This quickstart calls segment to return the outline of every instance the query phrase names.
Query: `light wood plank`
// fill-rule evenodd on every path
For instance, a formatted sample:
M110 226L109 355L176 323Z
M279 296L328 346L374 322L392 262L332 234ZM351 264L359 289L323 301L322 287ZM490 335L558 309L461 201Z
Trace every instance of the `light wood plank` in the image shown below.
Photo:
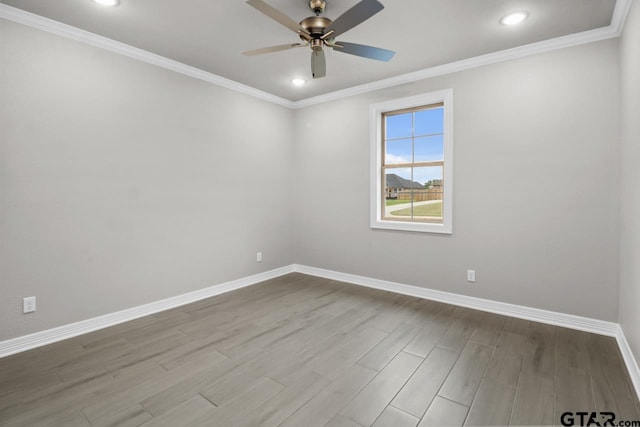
M298 426L315 427L323 426L331 420L343 407L347 405L360 390L377 374L377 372L357 365L352 365L342 376L321 391L306 403L296 412L283 423L281 427L294 427Z
M422 417L438 392L441 386L449 374L459 355L452 351L440 348L435 348L424 361L405 385L392 401L392 405L417 417Z
M137 427L152 419L152 417L140 404L136 404L98 423L92 424L93 427Z
M431 322L427 323L411 342L403 350L421 357L426 357L435 347L446 332L456 320L455 313L455 308L452 306L445 306Z
M246 413L256 409L275 396L284 389L284 386L268 378L264 378L251 388L235 399L225 404L207 411L189 423L182 423L182 425L189 426L200 426L204 425L225 427L235 425L242 419Z
M522 370L540 376L552 379L554 378L556 358L555 360L556 346L555 344L557 327L533 322L529 322L530 328L527 335L528 337L527 347L522 355L523 361Z
M561 414L567 412L591 411L590 408L595 408L595 404L592 392L591 381L588 373L576 368L567 367L557 370L555 384L555 420L560 420Z
M361 333L352 334L339 346L334 350L330 349L320 354L309 362L310 368L327 378L333 380L337 379L344 371L364 355L385 338L387 334L374 328L365 328Z
M469 342L444 383L438 395L466 406L470 406L479 387L490 359L493 353L494 348L485 345Z
M551 379L527 372L522 372L517 386L514 404L510 422L511 425L549 425L560 421L554 418L554 383Z
M279 393L274 397L253 411L247 412L243 420L236 425L241 426L261 426L266 427L271 426L275 427L280 425L302 406L316 395L325 387L328 385L329 381L314 373L308 373L299 376L296 383L289 386Z
M448 329L438 342L437 346L459 353L463 350L469 340L475 331L479 322L478 320L481 316L480 312L464 308L456 308L455 315L457 319Z
M517 387L521 369L522 367L522 356L513 353L508 351L505 348L499 347L495 349L488 366L485 378L493 381L513 388Z
M421 421L418 427L438 427L459 426L463 425L468 412L468 408L455 402L440 397L436 397L428 409Z
M589 369L587 356L588 354L586 342L588 334L584 332L571 330L564 328L558 328L556 336L556 362L557 366L556 370L561 370L565 368L579 369L587 373Z
M379 371L396 356L419 331L418 327L408 324L402 323L393 331L373 348L357 362L358 364L371 369Z
M346 407L340 414L362 425L371 425L382 412L405 383L418 367L422 363L423 359L405 352L401 352L368 384L364 387Z
M491 313L483 313L479 324L470 339L471 340L478 343L492 346L496 345L498 337L503 330L508 319L507 317Z
M180 425L186 425L198 419L203 414L215 408L213 404L200 395L197 395L192 398L170 410L157 417L156 417L141 425L145 427L172 427Z
M490 426L494 425L499 426L508 425L513 405L516 390L515 387L509 387L497 382L484 379L479 389L475 399L470 409L465 425L474 426Z
M373 424L373 427L416 427L420 419L416 417L391 406L388 406Z
M325 427L364 427L354 421L344 417L340 415L337 415L326 424Z

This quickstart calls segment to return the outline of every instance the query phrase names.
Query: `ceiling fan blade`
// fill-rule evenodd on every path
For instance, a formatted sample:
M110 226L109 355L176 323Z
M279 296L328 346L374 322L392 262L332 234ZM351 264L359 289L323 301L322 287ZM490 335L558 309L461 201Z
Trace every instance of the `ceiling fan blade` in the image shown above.
M274 52L291 49L293 48L306 46L306 44L298 43L292 44L287 44L268 47L242 52L244 55L251 56L259 55Z
M381 3L376 0L362 0L357 4L336 19L327 27L326 32L333 30L335 31L334 36L335 37L347 31L363 22L382 10L384 7Z
M300 27L298 23L283 13L274 8L262 0L248 0L246 3L255 8L267 16L276 21L282 25L288 28L297 33L304 32Z
M325 55L323 50L314 50L311 54L311 63L312 75L314 79L318 78L325 77L326 73L326 66Z
M395 54L395 52L388 50L366 45L338 41L331 45L335 51L367 58L382 61L389 61Z

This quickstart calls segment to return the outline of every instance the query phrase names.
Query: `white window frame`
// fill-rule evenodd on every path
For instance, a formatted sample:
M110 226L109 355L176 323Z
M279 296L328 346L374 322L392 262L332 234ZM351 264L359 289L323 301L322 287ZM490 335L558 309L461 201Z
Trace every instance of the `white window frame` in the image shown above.
M383 229L433 233L452 234L453 202L453 89L444 90L377 103L370 106L370 227L374 229ZM383 113L429 105L443 102L444 157L443 178L444 182L443 219L442 223L436 223L397 221L383 219L382 210L382 148L383 142L382 127Z

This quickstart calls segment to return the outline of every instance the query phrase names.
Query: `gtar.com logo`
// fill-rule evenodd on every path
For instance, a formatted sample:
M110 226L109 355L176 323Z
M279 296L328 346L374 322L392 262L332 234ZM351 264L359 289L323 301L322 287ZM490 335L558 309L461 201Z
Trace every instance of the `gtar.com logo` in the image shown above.
M561 416L561 424L564 426L584 426L605 427L607 426L614 427L618 426L615 422L616 416L613 412L564 412Z
M612 412L564 412L561 416L560 421L563 426L606 427L640 427L640 420L628 421L616 421L616 415Z

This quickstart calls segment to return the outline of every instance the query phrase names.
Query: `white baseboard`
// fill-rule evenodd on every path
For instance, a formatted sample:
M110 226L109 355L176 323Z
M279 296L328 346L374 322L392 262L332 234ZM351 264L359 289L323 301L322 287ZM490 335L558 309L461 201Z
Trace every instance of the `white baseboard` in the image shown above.
M147 304L20 337L0 342L0 358L104 328L245 287L293 272L301 273L410 296L437 301L459 306L588 332L615 337L637 394L640 397L640 369L623 332L619 324L583 317L462 295L340 272L297 264L293 264L276 269Z
M184 294L101 316L11 339L0 342L0 358L63 340L156 313L245 287L249 286L280 276L293 272L293 264L268 271Z
M640 398L640 368L634 356L621 326L617 325L617 332L616 337L620 350L636 392L636 396Z
M506 303L435 290L361 276L301 265L294 265L294 271L306 274L350 283L367 287L450 304L513 317L609 336L617 337L618 324L594 319Z
M609 336L615 337L637 394L640 397L640 369L627 341L623 331L619 324L611 322L528 307L440 291L409 285L324 269L297 264L292 266L295 272L321 277L362 286L416 297L513 317Z

